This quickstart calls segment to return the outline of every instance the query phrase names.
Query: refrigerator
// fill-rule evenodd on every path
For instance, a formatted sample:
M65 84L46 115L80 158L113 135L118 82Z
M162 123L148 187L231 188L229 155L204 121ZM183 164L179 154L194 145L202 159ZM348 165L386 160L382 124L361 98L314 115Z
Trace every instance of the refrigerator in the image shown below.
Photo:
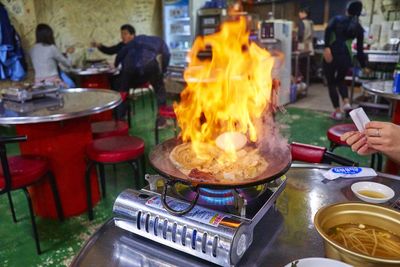
M163 18L163 32L164 38L170 50L171 55L170 66L185 66L187 63L187 53L190 49L194 40L196 31L196 27L197 11L204 6L206 0L163 0L162 4Z

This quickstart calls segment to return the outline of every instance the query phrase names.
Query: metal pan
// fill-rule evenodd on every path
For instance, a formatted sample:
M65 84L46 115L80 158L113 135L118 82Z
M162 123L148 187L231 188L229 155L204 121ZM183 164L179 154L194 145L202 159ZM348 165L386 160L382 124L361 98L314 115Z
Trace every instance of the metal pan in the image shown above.
M280 177L290 168L291 162L291 155L289 147L284 148L282 151L276 152L270 155L264 155L264 157L268 163L267 169L262 173L256 177L244 180L226 181L219 181L211 179L207 179L195 178L188 176L175 167L175 165L170 161L169 156L170 152L178 145L182 143L182 140L173 138L175 139L170 139L158 145L150 152L149 157L150 163L157 172L166 178L167 182L165 184L162 197L164 206L168 211L176 215L182 215L190 211L194 206L198 198L198 187L218 189L227 189L249 187L266 183ZM191 205L187 207L187 209L180 211L175 211L168 206L166 202L166 193L169 186L173 186L177 183L182 183L192 188L196 193Z

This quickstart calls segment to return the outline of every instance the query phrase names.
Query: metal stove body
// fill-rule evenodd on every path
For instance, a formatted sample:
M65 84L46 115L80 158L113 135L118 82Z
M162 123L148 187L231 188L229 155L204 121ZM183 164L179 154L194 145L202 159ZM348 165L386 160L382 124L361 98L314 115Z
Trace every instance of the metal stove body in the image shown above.
M116 226L159 243L222 266L231 266L237 264L252 243L254 228L274 204L277 198L283 190L286 184L286 180L284 176L264 185L263 192L255 199L249 199L246 195L246 190L232 189L230 193L229 190L220 190L204 189L197 205L187 214L183 216L174 216L162 207L160 191L157 185L163 177L156 175L145 175L151 185L141 190L128 189L122 192L115 201L113 210L115 215L115 222ZM168 204L176 209L184 209L190 204L182 199L182 194L173 190L169 190L167 200ZM206 203L210 198L211 204Z

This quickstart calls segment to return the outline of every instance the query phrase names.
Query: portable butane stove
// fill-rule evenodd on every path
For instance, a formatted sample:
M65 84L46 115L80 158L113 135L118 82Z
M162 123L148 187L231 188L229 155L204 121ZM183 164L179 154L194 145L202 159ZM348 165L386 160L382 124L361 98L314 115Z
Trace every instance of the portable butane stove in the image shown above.
M124 191L119 195L114 204L115 224L119 227L167 246L222 266L231 266L237 264L253 241L253 229L274 204L277 198L283 190L286 184L285 176L281 176L267 183L246 188L234 189L221 189L199 188L197 198L190 188L182 184L176 184L168 189L165 195L157 185L168 182L160 175L145 175L150 185L139 191L130 189ZM191 211L181 216L173 215L163 207L162 200L164 194L169 207L175 210L183 210L189 207L192 200L196 198L197 203Z

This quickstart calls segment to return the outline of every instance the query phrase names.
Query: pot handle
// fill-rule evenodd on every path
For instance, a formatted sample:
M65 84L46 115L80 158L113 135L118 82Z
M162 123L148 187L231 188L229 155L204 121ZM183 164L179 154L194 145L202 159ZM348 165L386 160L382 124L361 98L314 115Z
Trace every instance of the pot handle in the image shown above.
M199 196L199 192L198 191L196 186L193 191L197 192L196 193L196 195L188 207L184 209L180 210L175 210L169 206L166 199L168 186L172 186L176 183L183 183L179 181L169 181L165 183L164 182L164 186L163 191L161 197L163 207L170 213L176 216L181 216L186 214L192 210L196 204ZM192 186L189 187L193 188Z

